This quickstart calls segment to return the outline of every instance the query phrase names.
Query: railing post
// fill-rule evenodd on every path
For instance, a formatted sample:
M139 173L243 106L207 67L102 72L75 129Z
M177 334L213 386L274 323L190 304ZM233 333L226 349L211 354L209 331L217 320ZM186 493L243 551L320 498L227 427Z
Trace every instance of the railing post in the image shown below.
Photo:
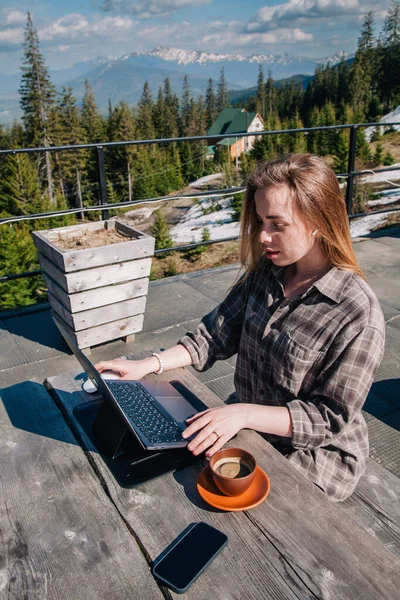
M97 152L98 179L99 183L99 193L100 205L108 203L107 195L106 182L105 163L104 158L104 151L102 146L97 146L96 150ZM102 212L102 219L106 221L109 217L109 211L105 208Z
M353 125L350 129L349 149L348 158L348 164L347 171L348 176L346 188L346 205L347 213L350 214L352 205L353 187L354 178L353 173L355 169L356 143L357 125Z

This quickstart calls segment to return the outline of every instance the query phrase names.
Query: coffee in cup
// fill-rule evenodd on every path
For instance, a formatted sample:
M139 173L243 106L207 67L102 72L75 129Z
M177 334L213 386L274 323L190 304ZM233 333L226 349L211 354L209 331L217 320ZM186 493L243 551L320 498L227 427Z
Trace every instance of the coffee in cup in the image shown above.
M216 486L224 493L229 496L237 496L247 490L254 480L256 467L256 462L253 456L245 450L237 448L226 448L215 453L210 459L210 467Z

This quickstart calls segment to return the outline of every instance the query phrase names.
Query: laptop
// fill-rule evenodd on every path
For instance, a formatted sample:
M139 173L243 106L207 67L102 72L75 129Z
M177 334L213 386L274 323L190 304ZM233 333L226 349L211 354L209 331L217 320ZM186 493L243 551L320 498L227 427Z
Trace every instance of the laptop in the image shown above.
M87 357L78 347L75 342L58 319L53 316L53 320L70 348L84 370L87 376L103 397L104 403L108 404L107 409L112 409L109 414L117 414L121 423L139 442L145 450L161 450L185 448L190 440L182 438L182 432L186 427L186 419L208 407L193 395L193 402L183 396L171 383L163 381L155 382L119 380L105 381ZM112 435L112 426L110 422L110 435Z

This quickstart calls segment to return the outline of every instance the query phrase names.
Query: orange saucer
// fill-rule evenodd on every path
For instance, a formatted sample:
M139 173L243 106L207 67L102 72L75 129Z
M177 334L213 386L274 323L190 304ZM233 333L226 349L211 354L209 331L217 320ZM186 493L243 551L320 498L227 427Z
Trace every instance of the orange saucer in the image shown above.
M217 489L213 481L210 467L206 466L199 475L197 482L197 489L202 499L210 505L221 510L230 511L238 511L247 510L256 506L262 502L268 495L270 490L270 482L268 476L261 468L257 466L255 478L250 487L243 493L238 496L231 497L225 495Z

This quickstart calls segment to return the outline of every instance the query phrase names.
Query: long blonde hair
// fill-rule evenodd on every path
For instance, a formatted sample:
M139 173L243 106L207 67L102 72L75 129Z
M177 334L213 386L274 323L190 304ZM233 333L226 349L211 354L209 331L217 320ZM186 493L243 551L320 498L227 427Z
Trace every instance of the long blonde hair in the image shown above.
M248 179L242 213L239 258L247 274L257 269L263 254L262 246L259 241L259 225L255 205L255 194L258 189L264 189L284 184L294 193L294 201L298 213L314 227L318 229L320 242L327 264L351 271L366 279L357 261L352 244L346 207L335 173L322 159L311 154L304 153L282 156L267 162L260 163Z

